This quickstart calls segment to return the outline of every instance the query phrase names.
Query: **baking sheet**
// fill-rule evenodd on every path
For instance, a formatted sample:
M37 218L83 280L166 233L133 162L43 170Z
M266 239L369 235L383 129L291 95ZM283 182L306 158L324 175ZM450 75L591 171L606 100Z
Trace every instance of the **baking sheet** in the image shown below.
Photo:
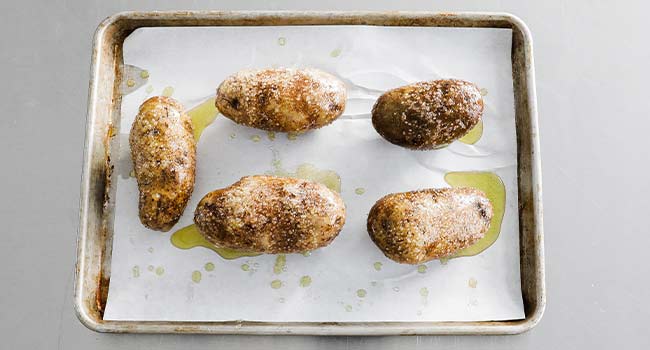
M138 28L124 43L124 62L148 71L123 98L120 136L114 233L110 286L104 320L161 320L192 321L248 320L255 321L466 321L521 319L524 315L520 289L515 132L510 50L511 29L493 29L339 26L290 27ZM192 223L192 213L200 198L209 191L229 185L246 175L267 173L281 168L289 173L304 164L336 172L341 178L341 192L347 207L347 223L334 243L309 255L287 254L285 270L274 272L276 256L271 255L225 260L206 248L179 250L170 244L170 234L146 230L137 219L137 183L129 175L132 168L126 136L140 104L149 96L169 92L189 109L213 95L217 85L231 73L243 68L316 66L343 78L348 85L349 99L345 114L330 126L294 138L278 133L273 140L263 131L240 126L220 116L205 130L198 144L197 179L194 194L183 217L172 231ZM445 264L432 260L425 268L392 263L372 244L364 228L368 210L376 200L387 193L430 187L448 186L443 178L446 171L491 170L500 176L506 187L506 208L499 240L479 256L453 259ZM410 151L387 143L372 128L368 113L377 96L387 89L415 81L454 77L472 81L487 91L483 136L474 146L456 142L444 150L425 152ZM310 286L300 287L301 276L311 276ZM198 284L192 277L194 271L202 272ZM282 281L279 289L270 287L274 280ZM215 264L212 271L205 270L205 263Z

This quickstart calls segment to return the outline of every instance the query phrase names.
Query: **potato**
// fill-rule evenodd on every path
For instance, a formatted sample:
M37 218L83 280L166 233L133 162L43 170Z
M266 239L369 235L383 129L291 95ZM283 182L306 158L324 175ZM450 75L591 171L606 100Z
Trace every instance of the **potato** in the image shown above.
M300 132L321 127L331 123L344 112L346 100L346 92L344 83L330 74L312 68L298 69L276 69L250 70L241 71L229 77L218 87L216 97L216 106L223 115L239 124L270 131L289 132Z
M429 150L443 147L468 133L480 120L483 110L483 101L479 89L473 84L465 81L449 79L415 83L388 91L379 97L372 110L372 122L375 129L380 135L391 143L411 149L420 150Z
M210 242L218 247L270 254L303 252L326 246L338 235L345 222L345 206L340 196L321 184L300 179L269 176L246 176L229 187L211 192L202 199L196 208L194 221L201 234Z
M377 201L370 211L367 222L367 230L372 240L388 258L400 263L417 264L432 260L451 256L456 252L475 243L484 236L488 229L493 214L492 205L483 192L472 188L441 188L390 194Z
M165 97L152 97L142 104L130 131L129 141L135 174L139 190L139 217L143 225L153 230L168 231L179 220L193 191L195 179L196 160L196 148L191 121L188 115L184 112L181 104L171 98Z

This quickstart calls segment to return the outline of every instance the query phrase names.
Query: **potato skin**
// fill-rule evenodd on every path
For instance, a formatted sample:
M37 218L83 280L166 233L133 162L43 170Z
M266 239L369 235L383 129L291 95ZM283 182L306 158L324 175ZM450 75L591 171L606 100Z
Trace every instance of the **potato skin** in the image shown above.
M483 192L472 188L440 188L390 194L377 201L370 211L367 222L367 230L372 240L387 257L399 263L416 264L453 255L457 251L476 243L488 230L493 213L492 205Z
M196 159L196 149L191 119L184 111L182 105L172 98L157 96L147 100L141 105L130 132L129 141L135 174L139 190L139 217L143 225L153 230L168 231L176 224L182 214L193 191L195 179Z
M449 79L414 83L388 91L379 97L372 110L372 123L377 132L384 138L394 144L416 150L429 150L443 147L466 134L480 121L484 107L482 97L478 88L472 83L460 80Z
M300 179L269 176L247 176L227 188L217 190L205 195L196 208L194 221L202 235L215 246L247 251L273 254L305 252L328 245L339 233L345 222L345 206L340 196L321 184Z
M334 76L319 70L310 68L298 69L276 68L278 69L243 70L225 79L217 89L215 105L223 115L239 124L270 131L289 132L300 132L321 127L331 123L343 113L347 97L344 83Z

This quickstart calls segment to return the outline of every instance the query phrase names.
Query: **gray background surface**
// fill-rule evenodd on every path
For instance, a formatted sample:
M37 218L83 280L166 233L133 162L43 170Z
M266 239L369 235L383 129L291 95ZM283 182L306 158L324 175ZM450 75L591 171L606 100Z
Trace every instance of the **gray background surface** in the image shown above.
M311 4L305 1L159 1L0 1L0 107L0 216L2 227L0 242L0 349L123 349L276 348L291 349L316 348L383 348L390 349L445 348L452 349L485 348L491 349L610 348L640 349L650 347L648 327L650 276L647 248L650 244L648 220L650 205L648 134L650 127L650 99L647 82L650 77L650 46L648 42L647 2L549 1L529 2L509 1L321 1ZM264 337L97 334L88 330L75 319L72 303L73 275L78 218L78 200L83 148L92 33L101 19L122 10L169 10L174 9L226 9L508 11L520 17L529 25L534 39L543 165L548 303L545 316L535 329L520 336L464 337Z

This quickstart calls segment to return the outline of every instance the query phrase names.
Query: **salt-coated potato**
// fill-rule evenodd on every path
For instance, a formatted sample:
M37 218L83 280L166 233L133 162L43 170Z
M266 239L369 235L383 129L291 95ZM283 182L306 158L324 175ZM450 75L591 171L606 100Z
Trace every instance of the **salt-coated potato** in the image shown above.
M443 147L468 133L479 121L482 115L484 105L479 89L472 83L460 80L449 79L414 83L385 92L376 102L372 110L372 123L377 132L384 138L394 144L416 150L429 150Z
M211 192L204 196L196 208L194 221L201 234L210 242L216 246L252 252L268 253L272 254L305 252L328 245L339 233L345 222L345 206L339 194L332 191L322 184L301 179L259 175L245 177L229 187Z
M389 194L377 201L370 211L367 222L367 230L372 240L387 257L399 263L416 264L451 256L456 252L477 242L488 230L493 213L492 205L483 192L472 188L444 188L440 189L427 189L402 193Z
M346 91L344 83L332 75L313 68L296 69L279 68L275 69L245 70L238 72L224 80L218 88L216 96L216 106L223 115L237 123L252 127L270 131L289 132L300 132L321 127L331 123L344 112L346 100Z
M148 99L141 106L130 131L129 140L135 175L139 190L139 218L143 225L153 230L168 231L176 224L182 214L193 191L195 179L196 159L196 148L192 125L190 117L185 113L181 104L173 99L168 97L157 96Z

